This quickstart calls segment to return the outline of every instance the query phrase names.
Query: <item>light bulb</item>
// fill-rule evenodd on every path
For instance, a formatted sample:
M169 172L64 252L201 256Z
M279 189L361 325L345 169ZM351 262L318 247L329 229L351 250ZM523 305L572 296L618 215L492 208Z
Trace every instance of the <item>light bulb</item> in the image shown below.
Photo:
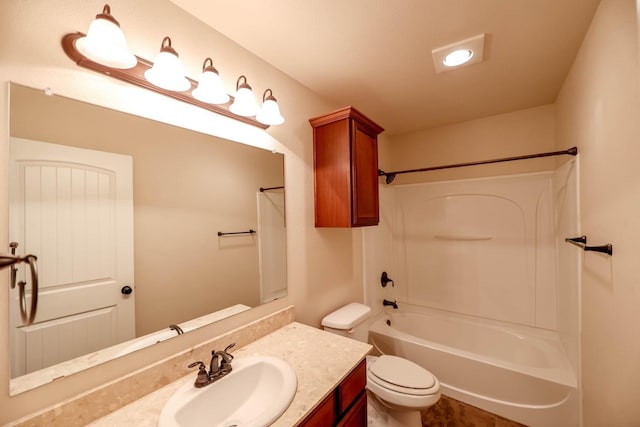
M137 58L129 51L125 37L119 26L118 22L110 13L110 9L109 5L105 5L102 13L96 15L96 18L90 25L86 36L79 38L76 42L76 47L78 51L93 62L113 68L124 69L133 68L137 63Z
M221 79L217 71L213 66L211 58L206 58L203 64L203 72L199 80L197 88L192 91L193 97L203 102L213 104L224 104L228 102L230 98L228 94L226 93Z
M459 49L448 54L443 61L444 65L449 67L453 67L461 65L467 62L472 59L473 55L473 51L468 49Z
M247 83L246 77L242 75L238 78L236 86L236 95L233 104L229 107L231 112L238 115L247 117L254 116L258 113L259 109L251 88ZM241 79L245 79L243 83L239 83Z
M273 95L271 89L267 89L263 95L263 105L260 111L256 116L256 120L257 120L261 123L268 125L280 125L285 121L281 113L276 99ZM267 92L269 94L267 97Z
M161 49L154 62L152 68L145 71L144 75L145 79L154 85L167 90L174 91L188 91L191 87L191 83L185 78L183 66L176 51L171 47L171 38L165 37L162 42Z

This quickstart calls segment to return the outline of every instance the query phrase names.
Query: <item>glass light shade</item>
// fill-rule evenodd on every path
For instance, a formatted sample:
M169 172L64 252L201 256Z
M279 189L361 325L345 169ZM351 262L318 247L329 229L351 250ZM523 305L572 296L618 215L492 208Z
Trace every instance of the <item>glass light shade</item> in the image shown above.
M115 19L111 17L109 8L106 5L102 14L98 14L95 19L90 25L86 36L78 39L76 42L76 47L80 53L92 61L113 68L124 69L133 68L137 63L137 58L130 52L124 35Z
M212 60L208 57L203 64L203 72L199 80L197 88L192 91L193 97L203 102L213 104L224 104L228 102L230 98L228 94L226 93L221 79L216 69L211 65L207 67L207 62Z
M443 61L444 65L449 67L453 67L461 65L467 62L472 59L473 55L473 51L468 49L459 49L448 54Z
M161 50L157 56L151 69L145 71L144 75L145 79L154 85L167 90L174 91L186 91L191 88L191 84L185 77L183 65L175 51L171 47L171 43L169 38L165 37L162 44ZM168 41L168 45L164 44Z
M276 98L272 94L265 98L267 92L272 92L268 88L263 97L263 105L259 113L257 114L256 119L261 123L268 125L278 125L283 124L285 120L281 114Z
M238 115L247 117L254 116L259 112L259 108L250 86L246 82L246 77L241 76L238 78L236 95L234 101L230 107L230 111ZM240 80L244 78L244 83L240 84Z

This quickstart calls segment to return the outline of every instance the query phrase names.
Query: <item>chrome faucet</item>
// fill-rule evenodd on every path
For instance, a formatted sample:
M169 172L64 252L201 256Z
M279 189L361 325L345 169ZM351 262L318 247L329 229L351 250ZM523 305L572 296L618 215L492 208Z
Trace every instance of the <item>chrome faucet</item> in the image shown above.
M396 301L392 301L385 299L383 301L383 306L391 306L395 309L398 309L398 306Z
M210 364L210 368L209 375L214 377L219 378L231 372L232 369L231 362L233 360L233 356L228 351L236 345L233 343L228 346L222 351L212 351L212 358Z
M194 362L188 365L188 368L198 367L198 373L194 385L197 389L208 385L229 374L232 370L231 361L233 360L233 356L229 352L235 345L237 343L232 343L222 351L212 351L212 356L208 373L205 364L201 361Z

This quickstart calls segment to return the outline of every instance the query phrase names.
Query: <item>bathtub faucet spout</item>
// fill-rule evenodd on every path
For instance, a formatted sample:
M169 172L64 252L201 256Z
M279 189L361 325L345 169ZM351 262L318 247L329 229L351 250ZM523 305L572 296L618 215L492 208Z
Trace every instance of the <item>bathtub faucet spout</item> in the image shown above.
M398 309L398 306L396 301L390 301L386 299L384 299L383 302L383 306L391 306L395 309Z

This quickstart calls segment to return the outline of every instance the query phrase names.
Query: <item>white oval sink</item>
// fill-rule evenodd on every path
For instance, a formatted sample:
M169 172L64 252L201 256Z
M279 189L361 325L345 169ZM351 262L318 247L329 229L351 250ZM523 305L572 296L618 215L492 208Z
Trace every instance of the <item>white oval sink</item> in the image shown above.
M194 371L193 379L181 386L169 399L162 410L158 422L158 427L187 427L212 426L229 427L233 426L244 427L259 427L268 426L284 413L292 401L297 389L297 378L294 370L286 361L270 356L248 356L234 359L232 373L202 388L194 388L193 381L197 377Z

